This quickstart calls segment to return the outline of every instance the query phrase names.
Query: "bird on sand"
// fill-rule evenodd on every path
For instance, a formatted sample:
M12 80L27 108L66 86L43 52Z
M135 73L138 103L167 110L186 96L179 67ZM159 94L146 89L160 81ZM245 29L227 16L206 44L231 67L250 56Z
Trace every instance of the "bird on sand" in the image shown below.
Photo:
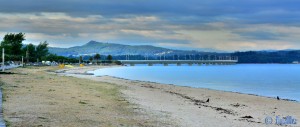
M279 96L277 96L277 100L280 100Z
M208 103L209 102L209 98L205 101Z

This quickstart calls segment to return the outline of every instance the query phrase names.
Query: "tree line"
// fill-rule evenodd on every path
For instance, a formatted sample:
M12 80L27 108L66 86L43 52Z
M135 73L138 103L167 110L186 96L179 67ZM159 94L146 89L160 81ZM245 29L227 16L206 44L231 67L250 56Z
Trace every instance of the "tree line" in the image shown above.
M254 51L236 52L231 54L232 56L236 56L239 58L238 63L284 63L291 63L295 61L299 61L300 63L300 50L293 50L289 51Z
M47 41L41 42L37 45L33 45L32 43L25 45L24 46L23 41L27 40L25 38L25 33L16 33L18 34L13 33L9 33L4 36L2 42L1 40L0 50L2 51L3 47L5 50L5 59L8 61L21 61L23 57L24 62L40 62L44 60L54 61L61 62L65 61L68 62L73 62L78 61L77 59L64 57L62 56L58 56L54 54L49 53L48 49L48 45ZM2 59L2 54L1 57Z
M37 45L33 45L32 43L25 45L24 46L23 41L27 40L25 38L25 33L16 33L18 34L13 33L9 33L4 36L2 41L1 42L0 48L1 52L3 47L5 50L5 59L8 61L20 61L23 59L26 63L32 62L51 61L55 61L61 63L79 63L77 62L84 63L83 56L81 56L76 58L72 57L56 56L58 55L49 53L48 49L48 45L47 41L41 42ZM87 60L90 62L96 61L98 64L100 59L101 61L101 56L100 54L96 54L93 56L89 56L91 57ZM108 63L112 63L113 57L109 54L106 59Z
M97 63L95 64L104 63L112 63L121 64L119 61L115 60L113 60L113 56L111 55L107 55L106 58L100 59L102 58L100 54L98 53L97 53L93 56L83 56L85 57L80 56L80 61L84 61L84 60L88 62L89 63ZM104 54L103 56L105 56Z

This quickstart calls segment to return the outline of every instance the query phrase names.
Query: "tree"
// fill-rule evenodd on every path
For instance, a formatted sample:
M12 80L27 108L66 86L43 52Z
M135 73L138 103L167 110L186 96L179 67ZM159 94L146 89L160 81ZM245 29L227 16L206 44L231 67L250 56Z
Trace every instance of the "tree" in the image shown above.
M44 42L40 42L40 43L36 48L36 57L38 60L42 60L42 58L44 58L49 54L48 51L48 44L45 40Z
M23 54L25 57L27 61L28 62L32 62L36 60L35 57L36 57L36 53L35 49L36 47L31 43L27 45L21 50L23 50Z
M89 60L91 64L93 60L93 57L90 57Z
M58 62L59 60L57 55L55 54L51 54L47 56L47 60L52 61L50 62L54 61Z
M113 58L112 55L108 55L107 58L107 60L111 63Z
M83 57L81 55L79 58L79 64L81 64L83 60Z
M26 40L25 39L25 34L23 33L13 34L15 33L9 33L11 34L6 34L4 37L2 42L1 43L1 47L6 49L5 50L6 54L8 55L10 59L15 60L20 60L20 56L22 55L22 41Z
M97 65L98 63L98 61L101 57L100 54L97 53L94 57L95 60L96 58L97 61Z

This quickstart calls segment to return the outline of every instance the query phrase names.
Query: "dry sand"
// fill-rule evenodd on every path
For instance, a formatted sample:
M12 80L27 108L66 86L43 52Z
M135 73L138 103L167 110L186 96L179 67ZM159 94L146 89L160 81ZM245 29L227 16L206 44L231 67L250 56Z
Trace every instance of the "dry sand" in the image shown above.
M295 118L300 119L300 103L282 100L279 101L274 98L270 98L252 95L243 94L196 88L184 87L155 83L151 82L135 81L123 79L120 78L107 76L97 77L90 75L86 75L85 72L100 68L102 67L87 67L83 68L66 69L59 75L71 76L79 78L90 79L95 81L104 82L115 84L121 87L126 87L126 89L121 89L123 96L131 103L138 105L140 109L144 109L150 114L165 114L166 116L170 116L170 120L174 119L173 122L179 126L194 127L244 127L248 126L253 127L259 126L266 127L265 119L268 115L273 118L273 124L267 126L275 126L275 117L278 116L283 117L288 116L292 116ZM210 100L207 104L206 100L209 98ZM299 122L298 124L291 126L300 126Z
M82 127L113 126L111 127L120 126L176 126L176 124L172 124L172 120L169 116L162 114L150 114L144 110L139 108L135 105L130 103L121 95L119 86L109 83L94 81L86 79L81 79L73 77L59 76L52 72L58 67L31 67L29 68L21 68L10 70L17 74L5 75L0 75L0 83L3 91L3 114L7 125L15 127L31 127L35 126L58 127Z

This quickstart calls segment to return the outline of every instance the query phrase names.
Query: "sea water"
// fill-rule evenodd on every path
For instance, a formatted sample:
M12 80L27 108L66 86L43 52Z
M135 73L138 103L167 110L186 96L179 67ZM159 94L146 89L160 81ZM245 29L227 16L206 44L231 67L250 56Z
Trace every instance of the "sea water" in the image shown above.
M133 80L137 80L148 81L166 84L172 84L180 86L187 86L199 88L207 88L217 90L236 92L244 93L249 94L253 94L270 97L274 97L278 96L282 98L300 101L300 64L239 64L235 65L212 65L206 66L204 65L200 66L196 65L192 66L185 65L179 66L174 65L164 66L149 66L145 65L133 66L127 66L121 67L100 69L93 72L96 76L101 76L106 75L124 78Z

